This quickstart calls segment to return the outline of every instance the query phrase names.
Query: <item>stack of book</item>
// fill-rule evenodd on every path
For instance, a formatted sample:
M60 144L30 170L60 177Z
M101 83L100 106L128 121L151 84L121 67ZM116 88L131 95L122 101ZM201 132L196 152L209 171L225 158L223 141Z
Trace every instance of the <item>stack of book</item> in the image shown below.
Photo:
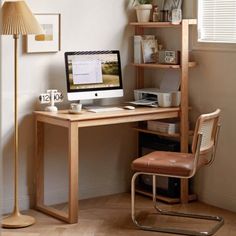
M179 132L180 123L179 120L173 119L164 119L162 120L156 120L148 121L147 124L147 129L150 130L165 133L170 134L174 134Z
M134 38L134 63L138 64L145 63L155 63L156 61L158 48L158 44L155 35L135 35Z

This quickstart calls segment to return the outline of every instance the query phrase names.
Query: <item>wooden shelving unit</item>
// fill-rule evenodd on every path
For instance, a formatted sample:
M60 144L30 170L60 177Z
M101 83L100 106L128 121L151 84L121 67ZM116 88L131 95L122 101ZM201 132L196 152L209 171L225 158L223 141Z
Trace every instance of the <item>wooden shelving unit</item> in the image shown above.
M156 29L161 28L171 28L169 29L175 28L181 30L181 56L180 65L176 65L150 64L132 64L136 70L136 88L144 88L144 69L176 69L180 76L181 82L181 94L180 117L180 135L175 136L180 138L181 152L188 152L189 123L189 119L188 110L189 105L188 96L189 98L188 90L189 68L195 67L198 64L195 62L189 62L189 29L191 25L197 25L197 19L183 19L181 23L182 24L174 25L169 22L149 22L145 23L133 22L129 24L135 28L135 35L145 35L145 29L152 28ZM188 184L188 180L184 179L181 179L181 184L180 203L186 203L189 201ZM141 129L137 131L146 132L151 132L144 129Z

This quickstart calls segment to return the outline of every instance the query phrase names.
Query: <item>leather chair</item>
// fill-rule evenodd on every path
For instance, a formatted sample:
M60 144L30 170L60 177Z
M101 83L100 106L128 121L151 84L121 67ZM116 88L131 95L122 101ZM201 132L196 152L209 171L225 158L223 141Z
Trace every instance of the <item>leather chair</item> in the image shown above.
M195 235L199 236L204 235L212 235L222 226L224 222L223 218L218 216L198 215L189 213L171 212L159 209L156 202L156 176L162 176L182 178L189 178L193 177L198 169L206 165L211 165L214 160L217 144L217 140L220 126L219 121L220 109L217 109L215 112L207 114L202 114L198 119L195 128L192 145L192 152L190 153L169 152L163 151L154 151L137 159L132 162L132 169L137 172L133 175L131 183L131 207L132 219L135 225L144 230L172 233L187 235ZM143 225L136 220L135 203L135 180L140 174L151 175L153 180L153 201L154 207L157 211L157 214L164 215L182 217L187 217L213 221L217 223L207 233L206 231L200 232L192 230L172 228L159 226L153 226Z

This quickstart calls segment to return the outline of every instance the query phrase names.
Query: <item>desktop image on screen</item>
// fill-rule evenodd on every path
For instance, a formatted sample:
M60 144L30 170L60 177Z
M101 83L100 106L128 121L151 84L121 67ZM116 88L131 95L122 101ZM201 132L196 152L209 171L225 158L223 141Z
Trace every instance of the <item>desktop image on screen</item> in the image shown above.
M88 99L88 100L93 99L106 98L119 97L123 96L122 78L121 71L120 55L118 50L114 50L112 51L89 51L67 52L65 54L66 75L67 81L67 90L68 100L72 101Z

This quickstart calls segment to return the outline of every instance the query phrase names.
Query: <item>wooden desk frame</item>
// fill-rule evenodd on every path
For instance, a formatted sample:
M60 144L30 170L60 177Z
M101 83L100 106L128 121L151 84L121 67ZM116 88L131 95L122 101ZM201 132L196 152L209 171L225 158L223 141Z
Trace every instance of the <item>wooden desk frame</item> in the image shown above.
M36 120L36 149L35 153L36 165L36 209L68 223L77 223L78 219L78 197L79 193L78 182L79 172L78 174L79 156L79 129L83 127L99 126L142 121L158 119L179 117L179 108L150 108L145 107L141 108L138 108L134 110L126 110L111 112L96 113L86 112L76 115L72 115L65 111L61 111L57 113L43 112L35 112ZM44 124L50 124L67 128L68 130L68 146L69 180L68 212L58 210L44 204Z

